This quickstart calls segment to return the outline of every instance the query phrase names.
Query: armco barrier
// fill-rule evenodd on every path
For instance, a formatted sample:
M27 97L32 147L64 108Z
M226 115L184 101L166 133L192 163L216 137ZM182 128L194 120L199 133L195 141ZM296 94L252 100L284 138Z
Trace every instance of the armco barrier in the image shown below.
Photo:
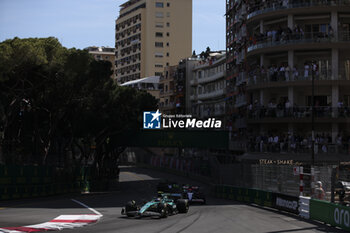
M273 193L261 190L244 188L240 188L232 186L226 185L215 185L214 188L214 195L219 198L223 198L232 200L237 201L249 203L254 203L258 205L270 207L273 207Z
M253 189L235 187L227 185L216 185L213 187L214 195L219 198L223 198L248 203L254 203L262 206L266 206L292 213L297 214L302 217L308 219L316 220L350 231L350 207L338 205L323 201L311 199L303 196L297 197L285 195Z
M350 207L347 207L323 201L311 199L310 204L310 217L311 219L320 221L326 223L330 224L330 225L339 227L345 230L350 231Z

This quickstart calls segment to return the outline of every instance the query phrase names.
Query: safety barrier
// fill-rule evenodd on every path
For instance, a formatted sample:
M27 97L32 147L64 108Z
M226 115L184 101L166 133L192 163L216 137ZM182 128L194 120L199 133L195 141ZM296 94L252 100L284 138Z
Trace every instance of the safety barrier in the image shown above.
M310 218L316 220L335 226L339 227L345 230L350 231L350 207L349 207L338 205L324 201L317 200L311 199L310 204Z
M338 205L324 201L317 200L302 196L297 197L254 189L242 188L226 185L215 185L213 188L214 195L218 198L230 199L231 200L248 203L253 203L261 206L265 206L299 215L302 218L320 221L333 226L339 227L350 232L350 207Z

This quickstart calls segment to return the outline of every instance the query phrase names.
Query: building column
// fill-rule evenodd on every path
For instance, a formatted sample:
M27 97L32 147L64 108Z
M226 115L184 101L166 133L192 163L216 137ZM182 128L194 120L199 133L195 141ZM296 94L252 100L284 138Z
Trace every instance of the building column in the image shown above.
M288 53L288 66L290 67L291 71L294 66L294 52L293 50L289 50Z
M288 14L288 27L293 30L294 26L294 19L292 14Z
M262 20L260 20L260 33L262 33L263 35L264 31L264 21Z
M293 107L294 103L294 89L291 85L289 88L288 86L288 99L290 103L291 107Z
M260 56L260 66L265 66L264 62L265 62L264 56L262 53Z
M332 105L333 117L337 117L338 115L338 110L337 106L338 108L339 94L339 86L337 85L333 85L332 88Z
M334 34L334 37L337 41L338 37L338 14L336 10L333 10L331 13L331 26L333 30Z
M265 105L264 96L264 91L262 88L260 91L260 104L261 106Z
M332 123L332 143L335 144L336 142L337 135L339 134L339 128L338 123Z
M292 123L288 123L288 133L294 134L294 124Z
M338 80L339 74L339 50L335 48L333 49L332 50L332 80Z

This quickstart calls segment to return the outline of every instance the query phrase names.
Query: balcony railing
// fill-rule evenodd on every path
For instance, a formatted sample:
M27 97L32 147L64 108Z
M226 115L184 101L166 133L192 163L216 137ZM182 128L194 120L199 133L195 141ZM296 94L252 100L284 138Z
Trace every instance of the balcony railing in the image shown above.
M175 108L175 103L166 103L168 104L162 103L160 106L161 109L168 109Z
M169 96L174 94L174 91L173 90L163 91L163 89L160 93L160 97Z
M204 83L213 81L222 77L224 77L224 71L220 71L222 72L210 72L210 74L206 77L198 79L198 83Z
M207 99L217 97L225 94L225 93L224 89L220 89L222 90L218 90L207 93L203 93L198 95L198 99Z
M252 109L247 111L247 118L251 120L275 119L278 118L299 119L312 118L312 107L308 106L296 106L288 108L275 106L276 107L261 107ZM333 108L329 106L316 106L314 109L314 114L315 118L346 118L346 119L350 118L350 107L345 107Z
M278 71L274 73L271 72L270 73L268 69L265 73L261 73L254 75L250 75L248 79L247 85L250 86L265 84L270 83L281 83L299 81L310 81L312 80L312 76L311 71L307 71L303 70L299 72L300 71L293 71L285 72L287 71L282 72ZM338 78L333 78L332 71L331 69L326 69L319 71L315 72L314 77L315 80L349 80L349 74L348 74L344 72L340 72Z
M280 10L292 9L297 8L302 8L318 6L325 6L323 7L332 6L350 6L350 2L347 0L330 0L332 1L326 0L308 0L310 1L305 1L301 2L295 1L292 3L287 4L283 4L273 3L267 6L262 3L262 4L257 7L253 7L252 9L247 16L247 19L250 19L258 15L272 12Z
M338 34L338 38L334 37L334 35L321 32L313 33L295 33L280 35L279 38L268 37L258 38L254 39L252 43L248 48L248 53L258 49L268 48L277 46L286 45L291 45L309 43L329 43L346 42L350 42L350 33L346 31L339 31Z
M271 153L296 153L301 154L299 153L311 154L311 149L312 145L310 140L304 139L306 140L291 142L287 141L283 141L275 143L274 142L270 143L266 142L259 143L254 141L246 143L246 149L248 152ZM315 154L325 154L334 155L335 153L340 154L349 154L349 145L344 143L339 145L330 143L315 143Z

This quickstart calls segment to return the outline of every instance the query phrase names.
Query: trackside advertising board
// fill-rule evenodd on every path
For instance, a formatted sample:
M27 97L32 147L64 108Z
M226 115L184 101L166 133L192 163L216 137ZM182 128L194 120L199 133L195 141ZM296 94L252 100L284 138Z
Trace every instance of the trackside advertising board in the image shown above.
M299 214L299 197L297 197L286 195L275 193L273 195L273 207L277 209L293 213L298 214Z
M315 200L312 199L310 202L310 209L311 219L317 220L339 227L348 231L350 231L350 207L349 207L338 205L323 201Z

